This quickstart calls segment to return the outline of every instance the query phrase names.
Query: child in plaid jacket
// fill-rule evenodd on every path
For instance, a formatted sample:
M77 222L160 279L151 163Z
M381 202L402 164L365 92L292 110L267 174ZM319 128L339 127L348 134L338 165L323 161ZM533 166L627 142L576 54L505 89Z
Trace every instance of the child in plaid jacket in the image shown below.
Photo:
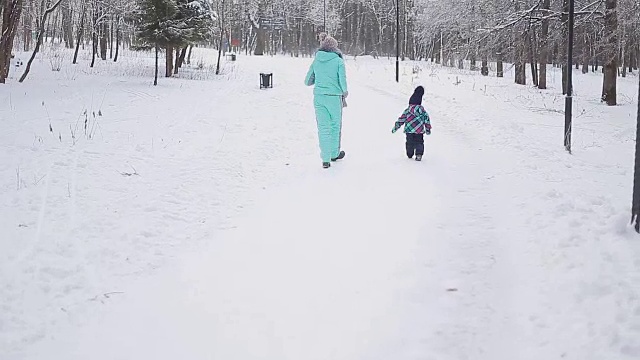
M412 159L415 154L417 161L421 161L424 153L424 134L431 135L431 128L430 119L428 114L422 105L422 98L424 94L424 87L418 86L411 97L408 106L400 117L396 122L392 132L393 134L404 125L404 131L406 135L406 151L408 158Z

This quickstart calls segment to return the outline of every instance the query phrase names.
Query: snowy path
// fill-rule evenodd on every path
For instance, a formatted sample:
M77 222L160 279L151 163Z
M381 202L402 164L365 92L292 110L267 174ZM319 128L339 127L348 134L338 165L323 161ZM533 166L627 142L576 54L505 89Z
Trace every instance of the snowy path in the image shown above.
M76 358L127 359L131 358L312 359L464 358L474 354L490 360L516 353L519 332L514 304L526 294L518 289L518 271L527 264L512 264L516 245L505 237L515 215L509 200L513 194L501 192L499 185L489 180L489 158L478 157L473 145L459 140L439 122L448 115L434 110L435 135L427 139L427 156L422 164L403 157L403 135L390 135L390 123L405 101L364 85L354 84L346 117L344 141L349 157L328 171L318 170L279 186L257 201L257 208L242 224L181 271L179 276L158 277L151 286L121 297L124 303L81 342L72 342L81 349ZM502 219L491 216L488 207L498 207L505 215ZM374 111L366 104L382 104Z
M403 153L404 136L389 132L407 97L394 84L371 85L365 70L352 71L343 140L347 158L326 171L319 167L310 96L301 97L300 77L306 63L289 60L280 66L299 66L298 71L276 73L276 86L271 92L245 91L256 71L245 69L235 86L206 95L218 101L209 104L189 97L194 88L172 92L185 106L163 117L162 99L155 99L151 113L140 119L141 127L167 142L168 150L149 151L149 140L127 150L80 154L82 158L53 165L93 170L92 179L105 174L91 164L115 158L120 165L132 160L128 153L139 153L141 178L104 184L111 203L129 223L97 218L98 230L84 242L107 241L103 233L119 235L124 254L153 253L134 262L161 268L122 279L85 264L81 271L93 294L116 291L75 309L67 324L50 314L49 328L10 360L53 359L154 359L287 360L424 359L443 360L636 359L640 351L635 344L640 332L640 300L634 286L640 278L640 262L633 260L638 248L610 235L610 219L617 213L600 194L607 183L580 184L590 194L573 202L557 185L561 180L577 182L582 173L561 174L534 145L519 147L522 133L511 120L508 106L482 98L489 105L478 107L451 96L440 95L450 90L445 80L427 87L426 103L433 119L434 134L426 139L426 155L422 164L406 159ZM88 214L105 197L98 195L56 210L73 217ZM117 255L86 248L74 249L73 256L121 266ZM72 173L69 189L73 196L85 178L76 179ZM563 154L549 152L557 166L568 166ZM238 120L236 93L248 108ZM486 139L497 131L505 131L502 139ZM189 243L188 254L171 250ZM517 143L506 153L503 140ZM190 118L181 117L185 108L194 114ZM70 235L84 228L68 226ZM121 270L131 276L132 265ZM601 241L614 243L602 248Z

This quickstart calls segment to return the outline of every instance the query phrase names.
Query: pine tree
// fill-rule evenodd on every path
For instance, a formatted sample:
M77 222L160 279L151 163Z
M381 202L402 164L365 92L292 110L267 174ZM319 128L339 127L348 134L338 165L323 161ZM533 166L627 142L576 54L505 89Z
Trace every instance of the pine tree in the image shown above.
M205 40L208 36L211 22L211 13L208 4L203 0L192 1L180 0L140 0L138 16L138 38L142 43L138 45L143 48L151 48L155 47L164 49L166 53L166 77L173 76L173 55L176 48L185 47L191 44ZM157 78L157 65L156 67L156 80Z

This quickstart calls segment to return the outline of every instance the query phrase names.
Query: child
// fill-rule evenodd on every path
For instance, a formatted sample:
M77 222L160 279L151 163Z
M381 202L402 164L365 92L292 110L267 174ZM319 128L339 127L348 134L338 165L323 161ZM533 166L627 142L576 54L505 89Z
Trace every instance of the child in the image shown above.
M430 119L428 114L422 105L422 98L424 94L424 87L418 86L415 90L409 101L409 105L405 110L396 123L392 131L393 134L404 125L404 131L406 135L406 152L409 159L412 159L415 154L417 161L421 161L424 153L424 134L431 135L431 128Z

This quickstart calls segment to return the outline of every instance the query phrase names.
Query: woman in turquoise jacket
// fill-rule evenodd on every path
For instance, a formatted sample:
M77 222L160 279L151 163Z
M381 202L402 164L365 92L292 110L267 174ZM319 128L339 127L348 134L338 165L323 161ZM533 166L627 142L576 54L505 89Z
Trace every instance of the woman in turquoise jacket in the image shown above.
M306 76L305 83L308 87L314 85L314 100L322 162L325 169L331 166L330 161L335 161L345 157L345 152L340 150L341 140L342 112L344 101L348 94L344 61L338 47L337 41L328 35L322 34L320 40L320 48Z

